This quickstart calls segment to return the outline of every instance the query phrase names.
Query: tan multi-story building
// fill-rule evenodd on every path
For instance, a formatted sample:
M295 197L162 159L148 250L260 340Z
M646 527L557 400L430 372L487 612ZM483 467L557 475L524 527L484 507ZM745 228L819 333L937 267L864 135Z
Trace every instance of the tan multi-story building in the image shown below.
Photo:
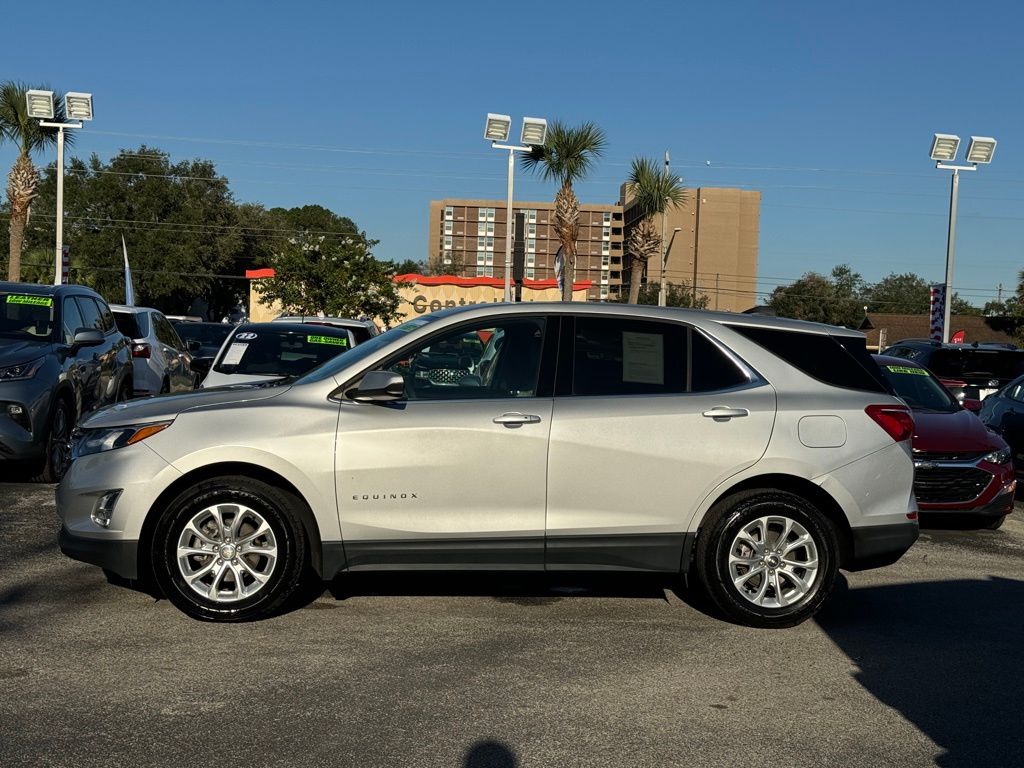
M667 251L665 271L669 283L685 283L696 288L697 294L708 297L708 308L740 312L756 305L760 192L740 189L699 187L688 191L683 207L668 209L664 224ZM639 218L639 213L632 204L627 188L623 185L621 195L626 238ZM660 260L652 258L646 268L646 282L660 283L662 270ZM628 285L631 278L628 263L623 266L624 285ZM662 224L659 216L655 223L660 228Z
M446 199L430 203L428 259L432 270L467 277L485 276L504 279L507 202L498 200L464 199ZM593 300L617 298L621 290L623 263L623 207L619 205L581 204L575 280L591 280L593 284L587 297ZM547 280L555 278L555 257L559 244L554 228L554 204L550 202L514 202L513 213L524 213L527 229L525 236L526 252L525 275L526 280Z

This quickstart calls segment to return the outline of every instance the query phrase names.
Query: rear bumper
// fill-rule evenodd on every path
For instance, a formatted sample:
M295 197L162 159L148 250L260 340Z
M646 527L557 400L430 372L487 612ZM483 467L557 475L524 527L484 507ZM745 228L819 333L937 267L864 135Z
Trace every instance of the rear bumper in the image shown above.
M58 535L58 542L61 552L76 560L101 567L124 578L133 580L138 578L138 540L96 539L75 535L62 526Z
M844 566L846 570L854 571L886 566L895 562L910 549L919 536L919 524L915 521L904 523L861 527L852 529L852 556Z

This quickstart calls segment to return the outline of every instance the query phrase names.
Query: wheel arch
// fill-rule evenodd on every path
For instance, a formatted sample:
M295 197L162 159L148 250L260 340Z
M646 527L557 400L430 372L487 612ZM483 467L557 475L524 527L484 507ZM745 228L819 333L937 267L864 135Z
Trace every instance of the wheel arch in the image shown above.
M143 523L139 539L139 563L148 563L153 535L161 514L170 502L187 488L216 477L235 476L249 477L276 487L291 494L300 502L297 512L305 530L310 546L310 565L318 575L323 575L323 549L320 529L308 502L298 488L285 477L265 467L245 462L232 461L204 465L184 474L169 485L152 504Z
M834 529L839 545L839 566L844 567L853 559L853 541L852 530L846 515L838 501L820 486L808 479L783 473L773 473L749 477L720 492L708 509L713 508L735 496L755 490L784 491L802 497L811 503L823 513ZM697 537L708 517L706 512L701 520L697 530ZM692 547L687 559L692 561ZM689 570L690 561L683 570Z

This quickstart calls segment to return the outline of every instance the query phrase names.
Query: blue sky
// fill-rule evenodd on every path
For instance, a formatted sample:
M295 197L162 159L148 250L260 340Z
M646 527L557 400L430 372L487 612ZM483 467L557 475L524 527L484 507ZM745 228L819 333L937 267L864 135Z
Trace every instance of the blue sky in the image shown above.
M666 148L687 186L744 186L761 190L760 273L763 288L846 262L873 282L891 271L914 271L938 282L944 273L949 178L927 159L932 132L996 136L999 145L993 165L961 177L955 285L977 305L994 296L998 282L1012 288L1024 260L1024 58L1020 38L1024 14L1017 3L766 3L487 3L177 2L159 4L48 2L46 14L24 2L4 9L6 37L0 52L0 76L95 93L96 120L81 132L73 153L109 155L144 142L183 157L214 159L239 200L286 206L319 203L350 217L381 242L376 254L388 259L425 258L429 200L446 196L503 198L505 158L480 138L487 111L599 123L609 135L606 155L577 193L583 201L614 202L632 156L660 156ZM516 199L551 199L554 187L518 173ZM0 147L0 167L9 168L14 156L11 147ZM47 36L26 32L58 20Z

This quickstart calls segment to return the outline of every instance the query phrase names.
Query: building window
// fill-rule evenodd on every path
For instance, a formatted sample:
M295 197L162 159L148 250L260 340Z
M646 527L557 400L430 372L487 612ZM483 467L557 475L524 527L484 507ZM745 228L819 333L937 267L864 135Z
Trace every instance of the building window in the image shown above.
M454 215L454 211L452 206L446 206L444 212L444 217L446 221L451 221Z
M601 286L600 291L600 299L607 299L609 295L609 290L607 286Z
M492 222L479 222L478 225L478 235L494 235L495 231L495 224Z
M451 250L453 246L453 238L449 235L444 236L444 248L447 250Z
M477 276L493 277L493 267L487 266L479 266L478 264L476 271Z
M451 235L453 232L453 222L447 219L444 224L444 233L447 235Z
M531 209L524 212L527 214L527 223L536 223L537 219L537 211L535 210Z
M452 252L449 250L445 250L443 254L443 264L448 265L452 264Z
M531 267L526 268L526 279L535 279L535 269Z
M608 269L610 264L610 256L606 255L602 255L602 269Z
M608 254L610 250L610 243L607 241L603 241L602 244L602 254Z
M527 238L526 243L526 250L529 252L536 252L536 238Z
M493 222L495 219L495 208L484 208L482 207L478 209L478 221L486 221Z
M611 233L610 227L605 226L602 231L602 236L603 240L609 240Z
M527 267L531 267L535 266L535 255L531 253L532 254L527 254L526 261Z
M537 233L537 225L532 223L527 225L527 236L535 238Z
M611 213L609 212L604 212L603 215L603 222L605 226L608 226L611 220Z

